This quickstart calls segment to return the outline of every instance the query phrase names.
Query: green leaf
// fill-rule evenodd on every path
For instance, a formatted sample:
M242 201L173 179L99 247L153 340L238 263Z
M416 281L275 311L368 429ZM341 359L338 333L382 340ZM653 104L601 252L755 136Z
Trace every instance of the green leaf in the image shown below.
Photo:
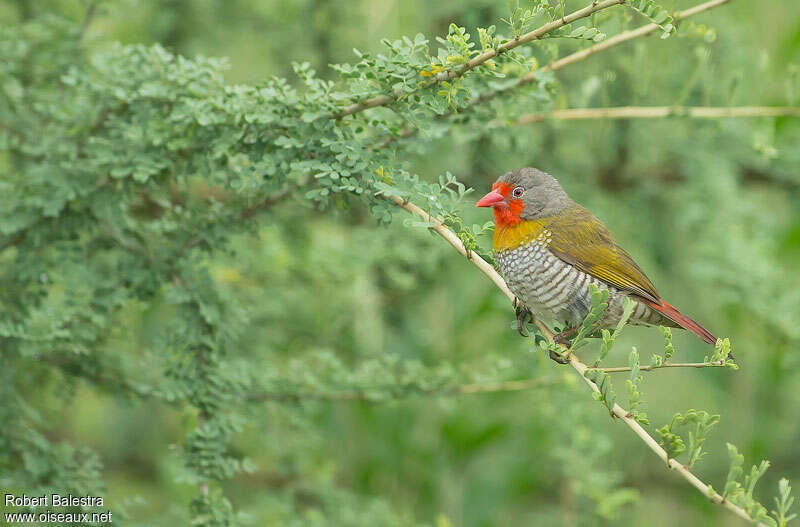
M673 24L673 18L669 15L669 11L652 0L635 0L628 4L631 8L637 11L659 27L663 32L661 38L666 38L675 33L675 28Z
M600 289L594 284L590 284L589 288L590 292L591 306L570 346L570 352L581 346L584 338L594 332L596 323L602 318L608 306L609 293L608 289Z

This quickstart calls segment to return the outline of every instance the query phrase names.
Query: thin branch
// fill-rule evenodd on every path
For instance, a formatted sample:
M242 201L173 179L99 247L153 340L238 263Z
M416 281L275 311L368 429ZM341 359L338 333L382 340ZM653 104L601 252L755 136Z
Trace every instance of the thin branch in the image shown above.
M438 387L426 389L419 389L415 384L408 384L384 387L378 387L389 392L388 396L384 394L373 395L370 391L375 388L363 388L355 390L336 392L274 392L254 393L247 396L247 401L258 402L270 400L279 401L322 400L352 400L376 402L420 395L431 396L452 396L472 394L519 391L558 384L561 380L549 378L531 378L533 379L502 381L487 383L478 383L458 385L449 387Z
M505 88L487 91L469 101L464 108L459 109L459 114L469 110L476 106L534 81L543 72L549 71L553 72L585 59L597 53L633 39L649 35L659 29L658 24L649 24L621 33L582 50L567 55L521 77L513 84ZM673 18L676 22L727 3L732 0L712 0L707 2L674 14ZM412 137L418 133L419 129L406 128L396 136L392 136L375 145L375 149L384 148L396 140ZM437 116L437 120L443 120L451 117L456 113L451 111Z
M512 123L516 125L523 125L536 123L546 120L620 119L632 119L678 117L701 118L779 117L783 116L800 117L800 107L773 107L751 106L732 107L672 106L626 106L624 107L571 109L563 109L522 115Z
M719 367L726 367L727 363L724 361L706 361L708 362L690 363L675 363L665 362L660 365L650 365L640 366L637 370L644 372L652 371L663 368L696 368ZM588 367L587 370L599 371L601 372L608 373L629 372L633 369L630 367Z
M519 78L515 84L505 88L484 93L467 104L468 109L519 87L533 82L541 73L549 71L553 72L585 59L592 55L633 39L649 35L660 29L659 25L652 23L616 35L592 46L565 56ZM727 3L732 0L712 0L707 2L677 13L673 15L674 21L678 21Z
M242 209L239 216L244 220L252 218L261 212L268 209L274 205L280 202L287 197L299 187L299 185L290 184L282 189L275 192L269 195L262 201L249 207Z
M755 523L745 510L727 500L701 480L686 467L676 460L669 458L668 454L655 440L633 417L630 413L619 405L615 404L612 409L612 414L624 422L669 468L673 469L713 503L720 504L738 516L750 522ZM450 243L454 249L464 256L484 273L508 298L513 305L515 298L514 294L509 290L503 279L492 266L475 253L467 250L457 236L440 221L413 204L396 197L390 197L391 200L411 214L419 216L432 225L432 229ZM586 377L587 366L572 354L568 353L566 346L561 345L564 352L563 357L569 361L569 365L579 374L593 392L601 393L599 387ZM545 337L552 341L554 336L551 330L537 318L534 322Z
M81 24L78 36L78 42L82 41L95 14L99 0L97 1L92 1L88 6Z
M461 77L469 71L484 64L493 58L512 49L540 38L550 32L609 7L625 3L627 0L605 0L601 2L595 0L589 6L552 21L534 30L519 36L493 49L488 50L476 56L461 66L438 74L429 82L424 85L426 87ZM337 119L360 112L367 109L386 105L407 94L396 90L390 94L383 94L346 107L340 111L333 113L329 117Z

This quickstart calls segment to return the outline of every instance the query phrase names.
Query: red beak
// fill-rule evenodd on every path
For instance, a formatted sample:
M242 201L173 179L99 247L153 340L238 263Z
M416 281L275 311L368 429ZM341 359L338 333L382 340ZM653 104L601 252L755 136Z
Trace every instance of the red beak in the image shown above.
M476 207L486 207L495 206L505 201L504 196L495 190L493 190L484 196L476 203Z

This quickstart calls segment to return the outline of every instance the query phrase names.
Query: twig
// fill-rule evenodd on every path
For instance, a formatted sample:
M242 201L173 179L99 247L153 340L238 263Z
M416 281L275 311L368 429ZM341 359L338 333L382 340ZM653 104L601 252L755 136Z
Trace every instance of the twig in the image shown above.
M565 56L523 76L512 85L505 88L484 93L467 104L467 109L519 87L533 82L541 73L549 71L553 72L585 59L594 54L633 39L646 36L660 29L659 25L652 23L616 35L592 46ZM673 18L676 22L694 15L730 2L732 0L712 0L707 2L674 14Z
M585 59L594 54L633 39L646 36L659 29L658 24L649 24L621 33L582 50L567 55L521 77L513 84L504 88L485 92L469 101L464 108L459 109L459 114L469 110L476 106L534 81L543 72L549 71L553 72ZM727 3L732 0L713 0L673 14L673 20L678 21ZM418 129L405 128L396 136L392 136L377 144L374 148L384 148L396 140L412 137L418 133ZM437 119L443 120L453 116L456 112L447 112L438 116Z
M392 400L419 395L450 396L484 393L507 392L527 390L540 387L554 385L560 382L560 379L544 378L535 378L531 379L503 381L488 383L478 383L458 385L449 387L440 387L425 389L419 389L416 385L411 384L383 387L377 387L390 392L390 396L385 398L383 394L373 396L370 392L372 387L340 392L267 392L248 394L247 401L258 402L269 400L284 401L315 400L353 400L375 402L383 401L387 399Z
M676 460L669 458L668 454L655 440L633 417L630 413L619 405L615 404L612 409L612 414L621 420L669 467L673 469L713 503L720 504L738 516L750 522L755 523L745 510L727 500L702 481L686 467ZM390 197L392 201L410 213L419 216L432 225L432 229L450 243L454 249L464 256L494 282L497 287L504 293L513 304L515 296L508 288L503 279L496 270L477 254L467 250L457 236L440 221L413 204L396 197ZM587 366L572 354L568 354L566 346L560 345L564 352L563 357L569 361L569 365L579 374L593 392L600 393L598 386L586 377ZM533 321L545 337L552 341L554 334L539 319Z
M640 371L647 372L663 368L696 368L719 367L724 367L728 365L725 361L706 361L708 362L690 363L673 363L665 362L660 365L649 365L641 366L637 369ZM603 368L599 367L589 367L586 369L608 373L629 372L633 369L630 367L607 367Z
M461 77L469 71L483 64L497 56L529 42L540 39L544 35L548 33L594 13L613 6L625 3L627 0L605 0L601 2L594 1L589 6L552 21L534 30L519 36L495 48L483 52L457 68L440 73L423 86L428 87L437 83ZM360 112L366 109L387 105L406 94L396 91L390 94L383 94L351 105L337 112L330 114L329 117L337 119Z
M282 189L275 192L269 195L262 201L249 207L242 209L240 213L240 218L244 220L249 219L257 215L258 213L263 211L278 203L288 196L297 189L299 185L290 184Z
M546 120L618 119L633 119L675 117L704 118L778 117L783 116L800 117L800 107L770 107L752 106L728 107L652 106L626 106L624 107L571 109L563 109L522 115L512 123L516 125L522 125L536 123Z
M99 2L97 1L92 1L88 6L85 13L83 20L81 24L78 36L78 42L82 41L85 34L94 16Z

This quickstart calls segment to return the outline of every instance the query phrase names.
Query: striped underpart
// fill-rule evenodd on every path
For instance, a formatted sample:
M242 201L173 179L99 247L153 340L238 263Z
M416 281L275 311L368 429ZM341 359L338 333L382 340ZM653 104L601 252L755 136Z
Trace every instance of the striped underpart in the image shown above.
M496 245L499 268L511 291L540 318L560 322L565 322L570 326L580 325L588 312L591 304L589 286L591 284L610 291L608 308L598 327L610 328L615 326L622 314L622 303L627 294L559 259L546 246L549 237L546 229L543 229L525 243L512 243L504 247ZM638 301L629 321L634 324L664 324L664 317Z

